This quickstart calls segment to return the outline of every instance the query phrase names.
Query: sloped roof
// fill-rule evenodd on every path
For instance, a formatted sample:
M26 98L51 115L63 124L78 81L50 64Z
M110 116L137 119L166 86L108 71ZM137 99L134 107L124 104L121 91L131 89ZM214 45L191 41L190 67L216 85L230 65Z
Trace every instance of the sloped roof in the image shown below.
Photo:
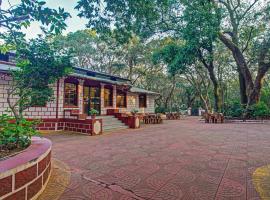
M130 90L130 92L137 93L142 93L147 94L158 95L160 94L152 91L151 91L143 89L136 87L132 87Z
M130 86L130 92L135 93L141 93L145 94L158 95L159 93L154 92L140 88L136 87L134 87L131 85L131 81L128 79L117 76L111 75L104 73L96 72L91 70L75 67L73 67L74 71L68 76L72 76L80 78L84 78L98 81L111 84L119 85L123 85ZM17 70L18 68L13 64L8 62L2 61L0 61L0 72L4 72L6 73L11 71L9 70Z

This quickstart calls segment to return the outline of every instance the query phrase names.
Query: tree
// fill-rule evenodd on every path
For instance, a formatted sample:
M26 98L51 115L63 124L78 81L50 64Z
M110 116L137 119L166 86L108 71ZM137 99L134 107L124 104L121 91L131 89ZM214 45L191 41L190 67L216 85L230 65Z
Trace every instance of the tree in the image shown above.
M63 53L59 53L55 47L53 43L49 43L46 39L40 38L32 40L27 44L28 48L18 49L18 53L20 57L17 63L18 70L12 71L12 76L13 80L11 85L7 92L8 94L7 101L12 112L15 118L17 123L23 119L23 111L28 108L32 106L40 106L44 105L53 98L53 90L50 86L59 78L65 75L68 71L71 66L69 56Z
M144 38L148 39L159 34L160 33L164 35L169 36L175 39L181 39L185 45L185 47L182 52L182 57L180 54L178 61L182 58L189 57L194 54L196 59L199 60L208 71L212 82L214 86L215 108L219 112L221 105L220 88L214 70L214 62L213 58L214 52L214 42L218 35L220 19L220 10L215 8L208 3L202 0L192 1L192 2L184 0L180 1L170 1L166 0L160 1L152 1L142 0L134 2L130 0L121 1L113 1L107 0L105 4L99 3L92 1L80 0L76 7L80 12L79 16L88 18L89 20L88 27L93 27L102 32L109 32L111 27L115 27L114 32L124 35L119 39L128 38L134 33ZM175 65L174 68L181 67ZM111 13L115 14L112 17Z
M259 102L262 85L263 80L270 67L269 57L270 41L270 35L269 28L267 25L267 21L269 21L269 9L270 3L265 3L259 0L241 2L236 0L232 1L226 0L222 1L217 1L217 5L225 9L225 14L223 25L220 33L219 34L219 38L231 52L237 65L237 68L239 73L240 91L241 89L242 102L249 106ZM249 60L247 53L249 49L254 47L255 44L255 49L252 49L257 63L257 73L254 79L253 79L248 60ZM259 6L260 2L262 6Z
M66 28L65 20L70 16L62 7L57 10L45 7L46 2L37 0L38 1L22 0L18 4L12 5L9 2L9 8L6 9L2 9L2 1L0 1L0 27L6 30L0 33L0 39L4 40L4 45L0 46L2 51L16 50L18 70L12 72L12 79L13 79L11 87L8 91L8 96L7 100L10 108L17 122L21 121L23 117L23 111L29 107L36 105L43 105L52 98L52 89L48 86L51 84L58 78L64 75L66 68L70 67L69 56L61 53L56 50L53 44L48 42L47 39L38 38L29 42L25 41L25 34L21 32L22 27L28 28L33 21L37 21L41 22L43 26L42 29L47 36L54 34L59 34L62 30ZM11 100L16 96L16 101Z
M47 34L53 34L51 33L59 34L62 30L66 28L65 20L71 15L64 10L64 9L59 7L58 10L49 8L45 6L46 2L38 0L33 1L29 0L21 0L20 3L12 5L13 4L9 4L9 8L5 9L2 9L2 1L0 1L0 27L6 30L0 33L0 39L4 40L5 44L2 46L2 50L8 51L11 47L13 49L20 44L21 45L26 42L24 35L21 31L22 27L28 28L33 21L38 21L42 23L43 27L42 26L43 31Z

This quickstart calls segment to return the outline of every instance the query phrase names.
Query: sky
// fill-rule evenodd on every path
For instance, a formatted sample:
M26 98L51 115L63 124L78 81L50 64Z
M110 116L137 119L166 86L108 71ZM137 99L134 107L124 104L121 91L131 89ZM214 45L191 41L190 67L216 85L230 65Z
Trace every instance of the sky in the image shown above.
M79 30L85 29L85 24L87 23L87 19L77 17L78 11L74 9L78 0L43 0L46 1L46 6L52 8L56 9L59 7L61 7L71 14L72 18L66 19L67 29L62 33L65 34L69 32L73 32ZM37 22L32 22L31 26L26 30L22 30L26 33L26 38L30 39L36 37L37 35L42 33L39 27L41 25ZM21 1L19 0L9 0L12 5L16 4ZM3 8L4 8L8 6L8 2L7 0L3 0Z

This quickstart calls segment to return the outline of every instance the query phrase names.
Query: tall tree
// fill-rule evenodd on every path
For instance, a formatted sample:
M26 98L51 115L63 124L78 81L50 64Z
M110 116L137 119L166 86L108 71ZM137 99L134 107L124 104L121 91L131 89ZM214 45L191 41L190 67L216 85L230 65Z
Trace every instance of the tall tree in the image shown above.
M193 53L197 59L201 61L208 71L214 86L215 100L215 109L220 110L221 103L220 93L220 89L214 70L214 64L213 59L214 47L213 43L217 37L220 19L220 12L211 5L203 0L189 1L185 0L179 1L171 1L167 0L159 1L150 1L144 0L134 1L130 0L118 1L114 1L106 0L105 4L94 1L80 0L76 7L80 12L79 16L88 18L89 20L88 27L93 27L102 32L106 32L110 31L111 27L115 27L115 32L123 36L119 39L127 38L134 33L138 34L144 38L150 38L159 34L159 33L177 39L182 39L186 44L186 56Z
M231 51L237 65L237 69L239 73L239 78L242 102L249 106L257 103L260 99L260 94L263 80L270 67L269 57L270 41L270 34L268 25L269 19L269 8L270 4L259 0L250 1L224 0L218 0L216 4L225 10L224 21L221 27L221 31L219 34L219 38L230 51ZM250 48L254 47L254 43L256 47L253 51L253 54L257 62L257 73L254 79L248 62L248 56L246 52Z
M0 1L0 27L5 29L0 34L0 38L5 42L1 47L2 51L16 50L16 64L18 69L12 72L12 83L7 92L8 94L7 101L17 123L23 120L23 111L29 107L36 105L43 105L48 101L52 99L53 92L50 87L57 79L65 74L67 68L71 67L69 57L64 51L58 52L52 43L48 42L47 38L40 38L26 42L25 35L22 31L23 27L28 28L33 21L37 21L41 22L43 31L47 36L51 36L51 34L58 34L66 28L65 20L70 16L62 7L57 10L46 7L46 2L38 0L33 1L27 0L22 0L18 3L13 5L8 2L9 7L3 10L2 1ZM15 96L16 100L12 100Z
M27 43L28 48L20 48L17 52L20 56L17 61L17 70L12 71L12 76L13 80L11 85L7 92L8 94L7 101L12 112L17 122L21 121L23 117L23 111L28 108L32 106L42 106L44 105L53 98L53 89L49 86L54 83L55 83L57 79L65 75L69 70L71 66L70 61L69 55L63 52L59 53L54 44L49 42L43 38L38 38L31 41Z

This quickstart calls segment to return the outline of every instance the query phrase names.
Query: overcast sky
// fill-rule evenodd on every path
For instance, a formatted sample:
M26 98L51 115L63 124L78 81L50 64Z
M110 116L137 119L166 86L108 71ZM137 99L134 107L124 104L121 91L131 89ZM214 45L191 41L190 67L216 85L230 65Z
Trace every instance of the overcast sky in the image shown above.
M48 7L58 9L56 8L61 7L65 8L65 10L71 14L72 18L69 18L67 21L66 19L67 28L64 32L65 35L67 32L75 32L73 31L84 29L87 22L87 20L83 18L79 18L78 15L77 17L78 11L74 9L78 0L44 0L47 2L46 4ZM41 32L40 27L39 29L40 24L36 22L35 22L26 30L23 31L26 33L27 38L33 38L37 36L37 34L40 34ZM8 2L7 0L3 0L3 4L2 7L5 8L8 6ZM21 1L19 0L10 0L10 3L13 5Z

